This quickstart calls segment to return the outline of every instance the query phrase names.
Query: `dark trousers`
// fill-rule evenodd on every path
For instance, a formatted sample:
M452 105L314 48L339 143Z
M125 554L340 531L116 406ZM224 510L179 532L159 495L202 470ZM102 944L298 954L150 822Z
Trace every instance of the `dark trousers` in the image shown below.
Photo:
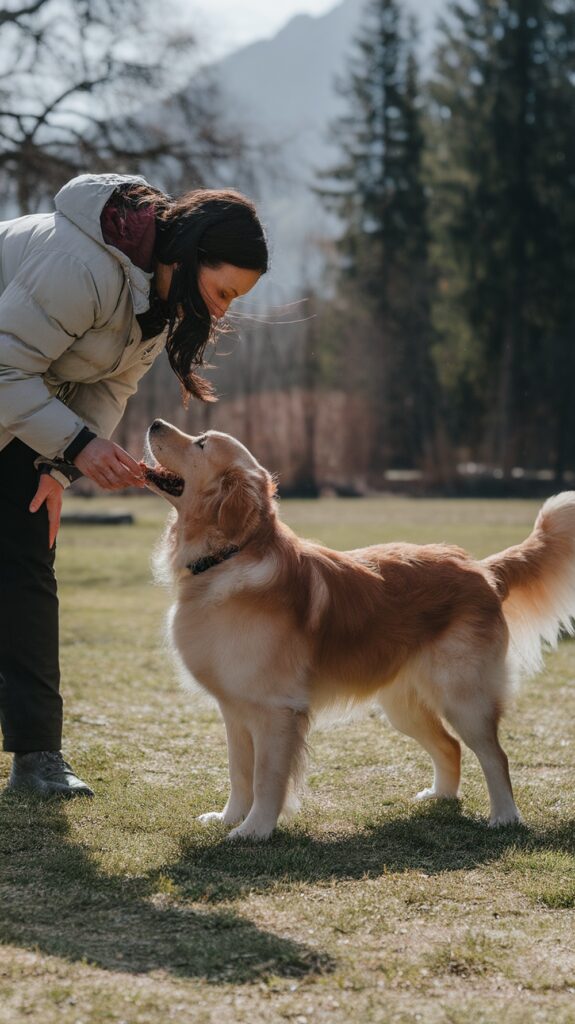
M49 550L48 519L45 505L36 513L30 513L27 508L38 486L39 475L33 464L37 454L17 439L0 451L0 720L3 736L3 748L8 751L59 750L61 746L62 716L62 700L59 693L60 674L59 669L58 601L54 565L55 549Z

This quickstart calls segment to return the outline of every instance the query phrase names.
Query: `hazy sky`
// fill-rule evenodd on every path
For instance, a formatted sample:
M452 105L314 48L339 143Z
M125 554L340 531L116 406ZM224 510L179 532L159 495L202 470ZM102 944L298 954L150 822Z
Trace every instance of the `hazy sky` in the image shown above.
M293 16L300 13L320 15L338 5L341 0L175 0L180 9L185 27L193 32L200 43L201 59L208 62L253 41L274 35ZM446 0L403 0L405 6L417 15L422 26L430 26L435 20L437 12L445 8Z
M319 15L336 6L339 0L179 0L189 25L193 31L195 22L198 34L210 51L205 56L218 56L255 40L273 35L292 17L299 13Z

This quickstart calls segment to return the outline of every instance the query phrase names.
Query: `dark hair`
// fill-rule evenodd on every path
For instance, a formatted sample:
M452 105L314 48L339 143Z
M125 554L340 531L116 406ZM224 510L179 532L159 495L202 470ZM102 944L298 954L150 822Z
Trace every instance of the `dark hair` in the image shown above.
M156 226L155 258L163 264L175 264L169 294L163 311L168 330L166 349L170 363L186 392L204 401L214 400L212 385L192 370L204 364L204 353L209 342L215 340L216 332L209 310L199 290L198 273L201 266L216 267L222 263L265 273L268 268L268 249L264 231L253 203L238 191L201 189L191 191L174 201L145 185L130 188L130 197L139 205L152 202L155 206Z

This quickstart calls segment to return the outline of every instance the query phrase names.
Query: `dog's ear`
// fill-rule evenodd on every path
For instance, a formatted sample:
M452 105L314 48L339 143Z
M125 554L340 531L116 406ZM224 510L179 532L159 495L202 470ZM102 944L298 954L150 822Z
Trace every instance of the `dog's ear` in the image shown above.
M217 513L217 524L219 529L229 540L239 544L248 534L254 530L261 516L267 496L266 481L255 472L236 468L226 471L221 479Z

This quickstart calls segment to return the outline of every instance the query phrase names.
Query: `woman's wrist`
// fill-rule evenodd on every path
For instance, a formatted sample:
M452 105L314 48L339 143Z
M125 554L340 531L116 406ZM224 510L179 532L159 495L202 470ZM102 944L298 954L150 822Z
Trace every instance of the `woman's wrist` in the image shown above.
M63 456L64 460L69 463L74 463L75 459L80 453L97 435L87 427L83 427L80 431L64 451Z
M82 472L74 465L66 463L61 460L52 460L49 462L42 462L36 461L36 465L41 476L48 475L53 479L57 481L63 489L68 487L82 476Z

